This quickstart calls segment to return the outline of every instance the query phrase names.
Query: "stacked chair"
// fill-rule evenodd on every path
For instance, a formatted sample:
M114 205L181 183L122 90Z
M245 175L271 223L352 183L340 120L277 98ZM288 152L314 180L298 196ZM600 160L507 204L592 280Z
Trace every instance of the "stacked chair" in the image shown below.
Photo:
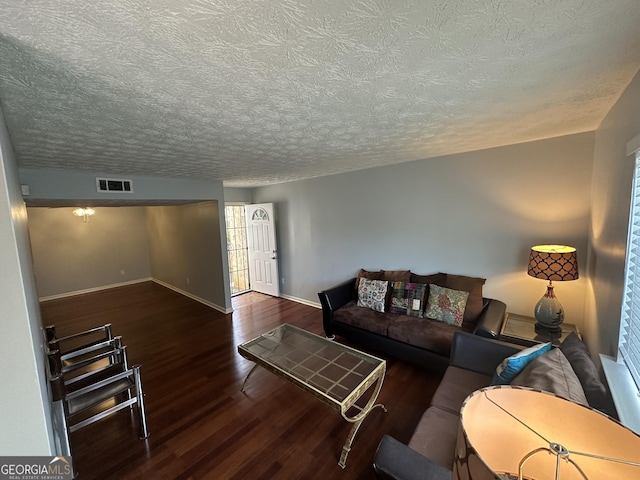
M149 434L146 419L143 388L140 373L140 365L128 366L126 347L122 342L122 338L112 334L111 323L106 325L61 338L56 337L55 326L45 327L50 384L53 402L53 417L58 454L71 457L70 433L122 410L137 407L141 438L147 438Z

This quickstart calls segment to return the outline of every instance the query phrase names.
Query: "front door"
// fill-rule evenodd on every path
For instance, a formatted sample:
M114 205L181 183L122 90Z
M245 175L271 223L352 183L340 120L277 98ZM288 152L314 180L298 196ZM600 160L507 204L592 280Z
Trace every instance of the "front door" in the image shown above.
M279 297L279 278L275 229L274 208L272 203L266 204L245 205L247 229L247 240L251 288L255 291Z

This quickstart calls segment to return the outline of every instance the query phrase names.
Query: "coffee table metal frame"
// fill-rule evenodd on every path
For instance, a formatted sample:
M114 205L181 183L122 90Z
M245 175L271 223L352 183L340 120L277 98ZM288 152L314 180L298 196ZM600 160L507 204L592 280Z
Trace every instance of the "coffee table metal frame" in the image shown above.
M352 425L341 453L338 465L344 468L356 434L363 421L372 410L379 407L386 412L386 406L376 402L382 386L386 369L386 361L288 324L283 324L268 332L238 346L238 353L255 364L245 378L241 391L244 392L248 380L255 370L259 366L284 379L312 395L335 410L339 411L342 417ZM370 397L364 407L355 404L375 383ZM358 412L353 415L347 415L350 408Z

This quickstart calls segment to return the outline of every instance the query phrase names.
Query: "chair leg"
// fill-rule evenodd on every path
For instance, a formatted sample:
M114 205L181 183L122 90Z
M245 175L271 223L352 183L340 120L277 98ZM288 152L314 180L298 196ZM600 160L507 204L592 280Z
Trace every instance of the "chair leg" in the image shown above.
M135 366L131 368L133 368L134 372L134 376L136 388L137 402L139 415L139 419L141 428L141 438L148 438L150 434L148 430L146 419L146 412L144 400L144 395L140 373L140 366Z
M54 431L54 437L56 450L56 454L68 458L73 479L77 476L77 472L74 466L70 440L70 433L67 421L67 414L65 410L64 402L59 400L52 402L52 416Z
M116 342L116 346L120 349L117 358L111 358L112 364L117 362L123 364L125 371L129 369L127 353L126 348L122 343L122 337L116 337L117 341ZM125 394L127 399L130 400L132 399L132 393L130 389L128 389ZM133 410L134 407L133 404L130 406L130 410Z

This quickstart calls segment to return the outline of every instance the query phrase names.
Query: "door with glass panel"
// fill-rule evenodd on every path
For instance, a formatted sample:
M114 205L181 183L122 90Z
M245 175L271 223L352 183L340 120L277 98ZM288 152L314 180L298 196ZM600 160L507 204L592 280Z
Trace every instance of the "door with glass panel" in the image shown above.
M245 205L245 211L247 230L247 241L250 277L252 290L279 297L279 281L274 212L274 204L268 204L261 204Z

